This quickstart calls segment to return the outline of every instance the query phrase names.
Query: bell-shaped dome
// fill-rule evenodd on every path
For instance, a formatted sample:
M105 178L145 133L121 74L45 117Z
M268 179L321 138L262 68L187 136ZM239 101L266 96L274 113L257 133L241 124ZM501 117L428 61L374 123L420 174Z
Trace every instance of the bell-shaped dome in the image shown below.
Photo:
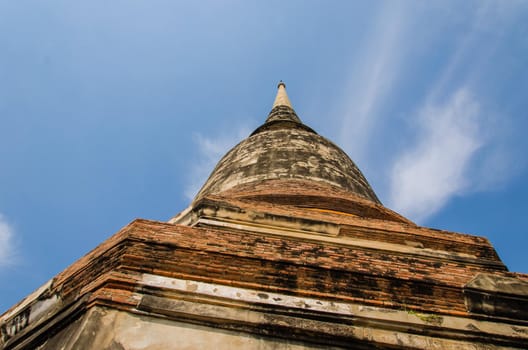
M308 181L317 184L326 184L353 194L380 205L378 198L361 172L351 159L337 146L302 123L292 107L286 92L284 82L278 85L278 92L272 109L265 123L254 131L249 137L241 142L228 152L220 161L198 194L196 200L211 194L218 194L240 185L253 184L257 186L267 181L280 179Z

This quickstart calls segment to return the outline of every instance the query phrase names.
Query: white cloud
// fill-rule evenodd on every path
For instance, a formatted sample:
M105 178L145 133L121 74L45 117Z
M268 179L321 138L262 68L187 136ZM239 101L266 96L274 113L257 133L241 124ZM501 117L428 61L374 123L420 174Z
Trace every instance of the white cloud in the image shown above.
M13 239L14 233L12 228L7 222L2 214L0 214L0 268L11 264L13 256L14 256L13 251L14 250L13 243Z
M494 65L493 60L503 41L504 25L519 13L519 3L507 5L499 1L488 1L479 5L472 14L472 20L465 35L461 36L437 80L432 86L418 116L410 119L418 122L416 142L396 157L391 173L390 194L390 203L392 208L417 221L423 221L440 210L455 196L480 191L489 191L499 188L515 175L522 166L516 158L507 136L511 131L507 129L507 120L509 116L502 114L499 120L489 112L490 101L486 101L486 113L473 93L480 90L481 78ZM443 99L448 101L443 103L437 103ZM487 45L481 45L485 39Z
M423 221L437 212L455 196L478 191L490 191L501 187L519 171L522 156L516 152L508 135L513 135L506 124L510 116L501 112L502 101L495 101L486 88L490 83L489 74L494 68L504 42L504 36L512 31L512 20L519 16L520 3L506 5L500 1L486 1L476 6L470 6L454 11L443 3L438 5L439 20L432 16L431 7L409 6L399 3L385 3L368 32L369 43L357 49L357 57L350 63L355 67L344 90L347 97L342 120L340 143L375 184L381 198L387 198L388 206L417 221ZM441 55L446 61L438 60L439 66L429 67L431 82L423 80L424 86L430 86L416 102L403 101L401 105L393 104L404 90L405 83L421 77L413 75L413 65L420 67L422 55L435 52L437 42L449 50ZM396 140L394 135L417 135L409 140L404 139ZM385 140L388 145L382 151L379 146L380 140ZM398 131L394 130L395 121L391 118L400 118ZM431 24L426 34L421 35L424 24ZM420 111L409 116L408 110ZM457 33L457 26L465 30ZM445 20L452 25L447 29Z
M200 134L194 134L194 141L198 147L199 157L196 161L191 169L189 182L184 191L186 197L190 200L194 199L195 196L221 158L226 153L239 142L250 135L250 128L246 126L241 126L236 130L226 133L222 136L214 138L210 138ZM217 133L221 135L223 133Z
M462 193L471 189L471 183L469 167L479 148L483 146L485 140L480 125L483 119L479 113L479 104L467 89L462 88L453 94L447 102L441 106L433 105L426 105L419 114L418 118L417 139L414 147L403 152L396 160L392 169L391 178L390 207L418 221L422 221L437 211L453 196Z
M456 45L445 66L439 79L428 93L429 100L434 100L446 92L451 92L450 85L459 78L465 81L465 85L475 84L475 80L482 76L489 67L490 62L493 62L493 56L504 42L504 36L511 28L511 24L527 5L520 2L491 0L481 2L468 13L464 12L457 13L457 16L463 16L463 20L468 22L467 30L456 39ZM447 3L440 6L452 7Z
M397 79L402 70L403 59L408 49L406 38L409 27L408 9L402 3L392 2L386 2L382 7L368 35L364 47L358 47L356 52L357 56L356 61L351 63L354 68L350 75L348 84L345 88L346 95L344 99L348 103L344 106L343 121L341 128L340 143L346 151L354 151L354 159L361 164L367 163L369 159L367 152L372 131L378 123L380 107L384 104L385 99L394 87Z

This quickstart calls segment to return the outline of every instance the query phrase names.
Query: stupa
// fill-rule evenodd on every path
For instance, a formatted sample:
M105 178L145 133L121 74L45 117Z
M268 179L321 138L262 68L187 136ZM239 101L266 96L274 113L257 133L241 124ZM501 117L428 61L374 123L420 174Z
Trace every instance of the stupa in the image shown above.
M243 349L528 349L528 275L509 272L488 240L482 237L421 227L399 214L383 206L360 170L340 148L304 124L296 114L281 81L272 109L264 123L223 157L189 207L168 221L135 220L0 316L0 349L76 350Z

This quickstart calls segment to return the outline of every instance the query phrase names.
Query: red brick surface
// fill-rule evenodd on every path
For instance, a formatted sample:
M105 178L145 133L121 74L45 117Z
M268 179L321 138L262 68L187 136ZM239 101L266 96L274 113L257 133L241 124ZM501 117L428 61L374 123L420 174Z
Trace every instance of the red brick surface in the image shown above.
M124 307L134 307L136 302L131 295L140 278L141 272L271 291L278 291L290 294L359 302L368 305L380 305L401 309L411 309L457 315L467 314L461 288L479 272L485 271L506 275L512 274L494 270L485 266L450 262L393 252L327 243L238 231L197 228L137 219L56 277L53 287L65 300L72 300L86 293L93 293L90 300L104 304L114 303ZM527 277L516 273L521 278Z

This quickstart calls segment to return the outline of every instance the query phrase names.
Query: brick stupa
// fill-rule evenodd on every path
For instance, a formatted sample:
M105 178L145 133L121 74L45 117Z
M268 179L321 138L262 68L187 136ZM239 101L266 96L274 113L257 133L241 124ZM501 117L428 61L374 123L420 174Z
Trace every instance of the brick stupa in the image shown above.
M509 272L488 240L481 237L421 227L382 205L362 173L342 150L301 122L288 99L284 84L280 83L274 105L265 123L223 157L191 205L168 222L135 220L9 310L0 317L0 349L74 350L247 349L485 349L528 348L528 275Z

